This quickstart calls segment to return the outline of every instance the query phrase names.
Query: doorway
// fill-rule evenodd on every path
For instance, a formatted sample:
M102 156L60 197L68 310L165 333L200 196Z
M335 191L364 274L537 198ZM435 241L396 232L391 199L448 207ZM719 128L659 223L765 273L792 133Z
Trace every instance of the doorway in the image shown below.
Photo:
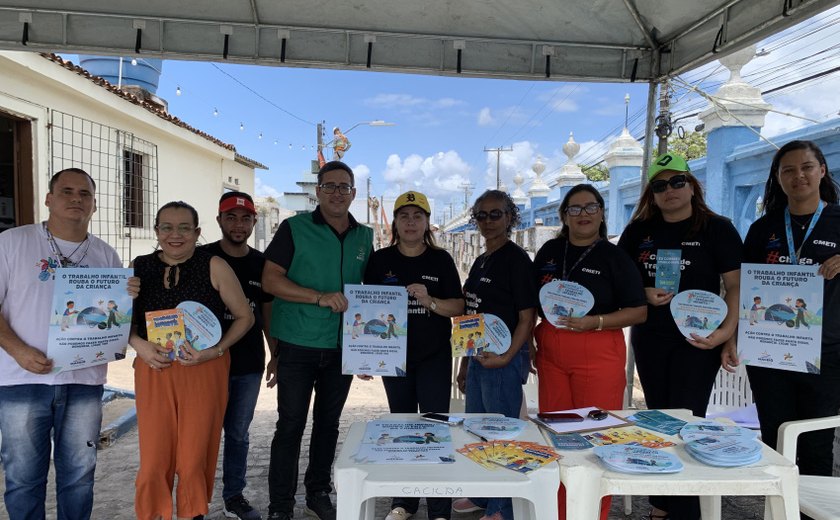
M34 204L32 146L32 127L30 121L22 119L0 112L0 232L13 227L34 222Z

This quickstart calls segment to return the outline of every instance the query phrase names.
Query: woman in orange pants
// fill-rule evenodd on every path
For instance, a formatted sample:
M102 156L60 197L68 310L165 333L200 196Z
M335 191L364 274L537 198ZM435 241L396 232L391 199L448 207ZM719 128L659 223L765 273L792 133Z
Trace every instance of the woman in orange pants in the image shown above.
M593 295L594 305L586 315L578 317L571 309L548 318L541 312L542 320L534 331L540 412L545 412L593 406L605 409L622 409L625 384L626 346L621 328L645 321L647 309L641 277L627 254L606 240L607 236L603 210L604 200L592 185L583 184L573 187L564 197L559 210L563 226L558 237L547 242L539 250L534 261L539 286L558 279L578 283ZM565 520L565 490L562 485L558 493L560 519ZM602 499L601 518L606 519L610 503L609 496Z
M254 319L250 306L233 271L224 260L195 248L200 231L196 210L184 202L172 202L162 206L156 217L155 226L160 251L134 258L135 275L141 279L141 292L134 304L131 344L137 352L135 363L135 389L139 435L140 465L136 481L135 512L139 520L171 519L174 476L179 476L176 494L178 519L203 519L211 499L223 420L227 402L227 387L230 358L225 352L250 329ZM146 311L169 310L186 300L201 302L224 324L222 317L227 308L235 318L216 345L198 351L185 341L173 362L166 346L148 341L145 315Z

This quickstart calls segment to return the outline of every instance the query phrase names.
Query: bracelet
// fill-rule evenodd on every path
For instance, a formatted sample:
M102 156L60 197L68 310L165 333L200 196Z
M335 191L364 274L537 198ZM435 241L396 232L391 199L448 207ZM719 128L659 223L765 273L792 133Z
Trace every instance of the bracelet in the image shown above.
M324 293L319 292L316 299L315 305L319 307L320 307L320 303L322 296L323 298Z
M220 345L218 346L219 350L219 353L217 357L222 357L224 353L224 351Z
M599 321L598 328L597 326L596 331L602 331L603 329L604 321L604 317L603 315L599 315L598 317Z

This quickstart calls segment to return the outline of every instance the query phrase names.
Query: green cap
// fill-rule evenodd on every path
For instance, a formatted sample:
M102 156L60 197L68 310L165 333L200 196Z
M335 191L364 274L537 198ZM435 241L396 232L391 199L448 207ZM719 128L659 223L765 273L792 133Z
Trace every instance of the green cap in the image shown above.
M664 171L673 171L690 173L690 169L685 158L676 153L668 152L657 157L652 163L649 168L647 178L650 181L655 178L658 174Z

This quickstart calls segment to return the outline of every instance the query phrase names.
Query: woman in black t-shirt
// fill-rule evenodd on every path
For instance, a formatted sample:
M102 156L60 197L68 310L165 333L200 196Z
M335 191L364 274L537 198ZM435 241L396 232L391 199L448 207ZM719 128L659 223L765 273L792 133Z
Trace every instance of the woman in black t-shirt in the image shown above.
M571 189L562 200L559 210L563 226L558 237L547 242L539 249L534 261L537 286L542 286L555 280L566 280L580 284L592 294L594 301L592 309L583 317L569 317L565 314L545 316L540 309L542 320L534 331L536 350L535 357L539 387L539 410L543 412L594 406L607 409L621 409L626 383L626 346L622 328L645 321L647 313L646 299L640 276L632 261L625 252L608 241L601 194L591 184L579 184ZM558 494L560 519L565 519L565 489L562 485ZM606 520L609 510L609 497L604 498L601 509L601 518Z
M766 183L763 201L763 216L751 225L745 240L745 261L750 263L820 265L818 273L824 277L823 317L838 316L840 309L840 211L838 204L838 186L830 174L823 154L814 142L794 141L785 145L775 154ZM836 415L840 409L840 319L825 319L822 323L821 357L816 366L820 373L804 373L748 365L747 370L757 408L764 442L775 449L779 425L786 421ZM804 434L800 437L797 462L802 474L832 475L833 430L823 430ZM814 302L808 302L809 307L820 306Z
M500 413L515 418L519 416L523 394L521 386L525 381L529 368L528 347L537 308L539 304L533 273L533 264L526 252L509 239L511 232L520 221L519 210L508 194L498 190L488 190L478 197L472 209L472 217L485 241L486 251L475 260L464 285L467 313L488 313L496 315L506 324L512 335L511 347L502 355L487 352L463 358L458 376L459 387L466 392L465 407L467 413ZM477 507L486 507L486 517L491 520L513 520L512 505L510 498L461 499L452 504L456 512L474 511Z
M705 204L702 186L692 174L684 158L674 153L666 153L656 159L648 170L648 181L632 219L617 244L628 253L642 275L648 304L647 322L631 327L631 339L638 371L648 409L689 408L695 416L704 417L713 385L721 364L728 369L737 364L734 334L737 328L742 244L739 234L730 221L712 212ZM670 312L670 302L677 292L694 289L720 294L721 281L724 287L728 312L720 327L705 338L696 334L687 339L679 330ZM699 501L696 497L651 497L651 518L669 518L673 520L695 520L700 518ZM657 288L657 258L663 250L676 250L680 260L679 280L670 280L675 290L665 290L662 278Z
M395 200L393 234L390 247L375 251L369 259L364 278L365 284L405 286L408 292L408 317L407 360L404 377L382 377L391 413L448 412L450 401L452 358L450 344L451 326L450 317L464 314L464 300L460 285L460 278L453 260L448 252L436 246L429 220L431 209L427 199L423 193L408 191ZM399 497L392 500L392 510L385 520L403 520L416 513L419 506L419 497ZM451 516L451 498L427 498L429 519L449 520Z

